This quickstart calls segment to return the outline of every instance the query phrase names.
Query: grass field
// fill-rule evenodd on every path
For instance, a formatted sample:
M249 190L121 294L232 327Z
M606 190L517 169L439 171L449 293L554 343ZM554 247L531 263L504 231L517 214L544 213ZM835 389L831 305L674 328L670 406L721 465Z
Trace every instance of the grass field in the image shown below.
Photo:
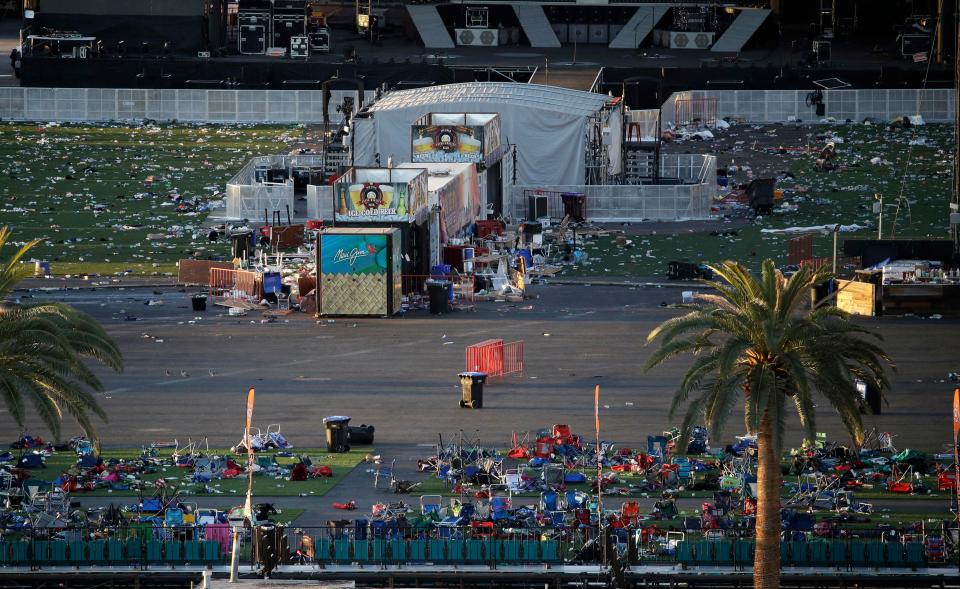
M325 449L305 448L292 450L297 456L308 455L315 466L328 465L334 473L330 478L312 478L305 481L289 481L289 473L281 477L277 477L255 474L253 490L255 496L272 497L305 495L319 497L326 493L361 462L370 449L352 450L346 453L330 454ZM234 479L214 480L206 484L190 482L192 469L163 466L155 472L138 477L144 484L144 496L152 496L155 482L162 477L169 487L178 487L182 496L214 496L218 495L242 497L246 491L247 481L246 476L242 475ZM32 478L53 482L62 472L76 471L76 455L72 452L59 452L47 458L46 468L30 470ZM99 487L92 491L76 494L80 496L97 497L139 497L139 492L135 490L114 490ZM104 461L112 459L135 460L141 453L135 449L103 450ZM282 466L290 467L297 459L276 456L276 451L256 453L257 458L272 457ZM210 449L210 455L232 456L239 464L244 464L245 456L238 458L225 449ZM160 451L160 458L168 462L172 452L168 449Z
M36 237L46 240L34 250L32 257L51 261L54 274L98 273L104 275L128 272L141 275L175 274L176 259L227 254L227 244L210 244L201 228L207 204L220 199L228 179L253 155L285 152L302 130L292 126L169 125L65 125L0 123L0 223L13 226L17 242ZM843 223L869 227L840 237L874 237L877 218L871 211L875 191L886 195L885 236L945 238L948 226L947 209L951 183L953 130L948 124L892 129L885 126L837 125L811 128L814 134L830 130L839 138L836 172L815 172L812 153L789 152L774 155L785 204L798 206L797 211L771 215L747 224L716 221L706 230L694 231L683 224L653 233L639 224L626 229L633 234L631 247L618 246L610 236L585 243L588 264L564 269L566 275L605 276L646 276L664 274L666 262L674 259L713 263L734 258L755 269L766 256L785 264L788 236L762 233L763 229ZM830 256L833 238L825 235L816 238L815 256ZM690 145L692 151L710 151L709 143ZM736 162L750 162L750 153L737 154ZM881 165L870 164L872 157L881 157ZM178 204L191 203L178 211Z
M849 124L828 127L843 141L837 144L836 163L844 169L831 172L814 171L814 154L786 152L778 156L783 161L779 172L788 172L794 177L783 177L776 186L785 190L783 202L799 207L795 212L769 215L744 227L719 221L705 231L694 232L679 222L676 228L651 234L642 225L625 228L629 233L638 232L629 248L618 246L612 236L589 241L583 248L589 256L587 265L565 269L565 275L606 276L631 275L648 276L665 274L667 261L673 260L714 263L732 258L756 270L763 258L770 257L782 264L787 264L787 242L790 236L762 233L763 229L811 226L829 224L860 225L870 228L839 235L841 241L846 238L876 238L877 216L871 211L875 192L883 193L886 206L883 237L948 238L948 205L951 193L953 126L939 124L908 128ZM815 237L814 254L819 257L832 256L832 235ZM750 153L739 153L735 158L738 163L750 162ZM691 144L692 151L709 151L708 144ZM879 156L884 163L874 165L869 162ZM815 132L821 133L829 129L821 125ZM908 145L922 139L923 145Z
M227 244L209 244L201 228L208 202L219 200L227 182L252 156L284 152L301 130L292 126L165 125L61 125L0 123L0 225L11 225L18 243L31 238L45 238L32 252L30 257L50 261L55 274L94 272L108 274L127 271L133 274L175 273L174 262L183 257L227 254Z

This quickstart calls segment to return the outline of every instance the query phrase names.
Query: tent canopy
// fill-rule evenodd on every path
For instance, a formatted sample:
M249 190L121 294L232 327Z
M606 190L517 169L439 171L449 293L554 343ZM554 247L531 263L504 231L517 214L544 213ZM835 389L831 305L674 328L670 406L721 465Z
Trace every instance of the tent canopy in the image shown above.
M391 156L399 162L411 160L411 125L427 113L499 112L501 116L501 142L517 145L517 184L578 185L584 183L586 129L587 121L601 111L610 98L605 95L550 86L517 83L477 82L445 85L391 92L369 107L370 118L359 118L354 121L355 161L357 165L371 165L379 153L382 161Z

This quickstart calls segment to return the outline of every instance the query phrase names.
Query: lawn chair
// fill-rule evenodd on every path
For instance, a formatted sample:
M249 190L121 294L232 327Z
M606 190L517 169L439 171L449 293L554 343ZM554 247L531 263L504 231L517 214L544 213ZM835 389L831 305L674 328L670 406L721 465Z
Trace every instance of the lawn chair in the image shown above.
M386 466L379 462L375 462L373 471L374 479L374 488L379 490L379 485L381 478L385 480L388 486L393 482L393 471L395 460L392 461L390 466Z
M523 480L519 469L507 469L503 478L505 487L511 492L523 492Z
M620 512L620 521L626 526L639 524L640 512L640 506L638 501L627 501L622 504Z
M528 448L529 444L529 431L525 434L522 440L518 443L516 432L514 432L513 435L511 450L507 453L509 458L520 460L525 460L530 458L530 453Z
M562 510L560 494L555 491L548 491L541 494L539 507L542 513L547 513Z
M657 516L661 519L674 519L678 517L679 513L675 501L671 499L664 499L662 500L658 500L654 505L654 509Z
M496 521L510 518L509 510L511 509L511 501L510 497L496 496L490 498L490 519Z
M443 499L441 495L422 495L420 498L420 509L421 515L426 515L433 514L440 515L441 513Z
M684 485L689 485L693 482L692 475L692 466L689 459L685 457L674 457L672 463L678 467L676 471L679 484Z
M250 427L250 445L255 453L262 451L266 448L267 438L258 428ZM247 451L247 445L246 434L239 443L230 449L236 454L241 454Z
M557 445L564 445L573 443L574 437L568 424L555 424L553 428L552 434Z
M565 501L567 508L571 510L582 509L587 504L589 497L587 494L581 491L570 490L565 492Z
M554 441L552 437L545 436L537 439L534 448L534 457L540 458L549 459L553 451Z
M265 434L265 446L270 446L279 449L290 449L294 447L280 432L280 424L269 424Z
M562 486L564 483L564 467L561 465L547 465L543 467L542 478L545 484L549 486Z

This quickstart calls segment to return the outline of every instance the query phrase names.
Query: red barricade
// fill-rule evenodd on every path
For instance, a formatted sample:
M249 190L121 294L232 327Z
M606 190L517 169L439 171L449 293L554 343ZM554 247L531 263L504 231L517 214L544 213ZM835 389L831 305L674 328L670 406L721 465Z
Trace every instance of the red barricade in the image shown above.
M466 350L466 370L474 372L485 372L489 378L493 378L513 374L522 374L524 366L524 341L504 343L502 339L491 339L469 346Z

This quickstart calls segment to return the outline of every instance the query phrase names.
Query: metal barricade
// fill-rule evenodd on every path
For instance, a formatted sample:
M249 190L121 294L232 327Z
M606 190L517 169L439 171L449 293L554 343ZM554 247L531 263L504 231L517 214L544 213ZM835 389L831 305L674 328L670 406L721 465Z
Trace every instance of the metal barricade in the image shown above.
M678 125L687 125L697 121L708 126L715 123L717 119L719 99L715 97L706 97L698 98L679 98L675 100L676 114L676 121Z
M491 339L466 347L466 371L475 372L485 372L489 378L493 378L505 376L512 374L522 374L524 367L524 341L518 341L506 343L501 339Z
M259 274L252 271L211 268L209 276L209 296L214 297L249 299L260 299L262 290L262 282Z

